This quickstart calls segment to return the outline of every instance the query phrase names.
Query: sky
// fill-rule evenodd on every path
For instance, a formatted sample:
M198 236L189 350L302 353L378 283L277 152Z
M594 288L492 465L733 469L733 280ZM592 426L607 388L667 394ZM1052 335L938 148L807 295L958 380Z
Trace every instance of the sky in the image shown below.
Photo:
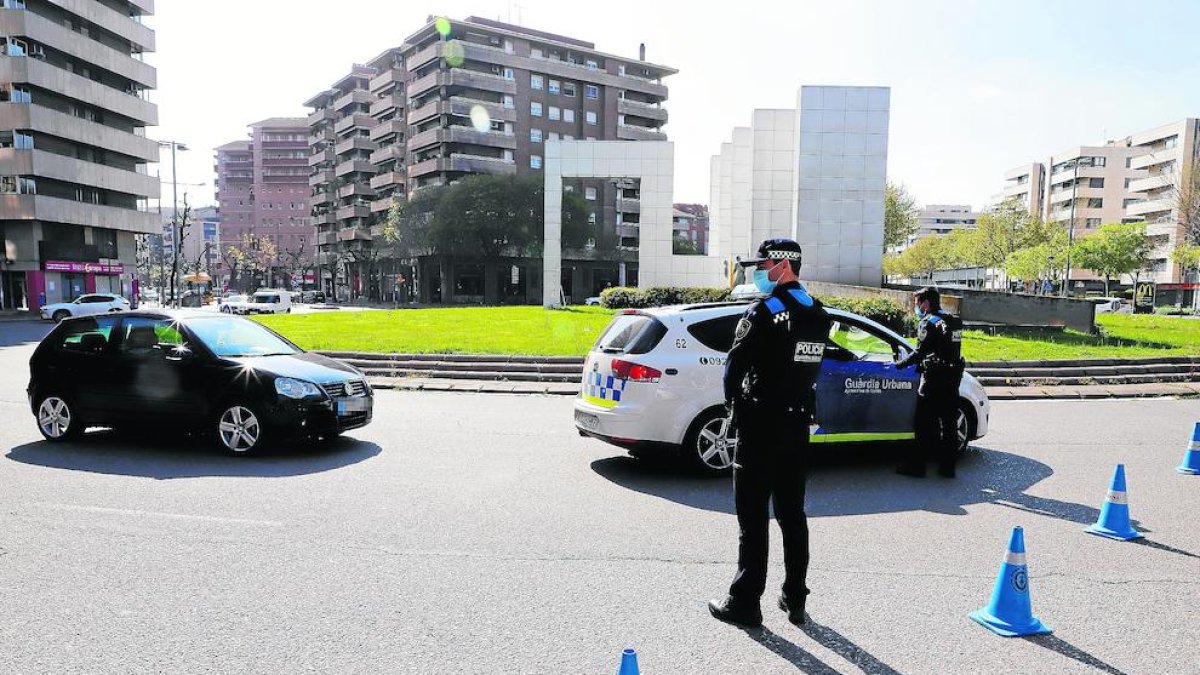
M179 191L194 205L213 204L213 147L247 137L247 124L269 117L306 115L303 102L344 75L353 63L368 61L421 27L430 14L462 19L474 14L594 42L600 51L634 58L644 41L648 60L680 71L667 79L670 120L664 129L675 144L675 202L709 202L709 159L737 126L748 126L754 108L794 108L799 85L867 85L892 87L888 179L904 185L920 204L987 204L1002 189L1004 171L1078 145L1098 144L1187 117L1200 116L1200 60L1195 59L1195 29L1200 23L1200 3L1144 0L1137 3L1096 0L1086 3L1048 1L845 0L717 3L667 1L413 0L161 0L147 23L157 31L158 51L146 59L158 68L159 126L147 131L152 138L184 142L191 151L178 154ZM171 196L169 156L163 155L164 201Z

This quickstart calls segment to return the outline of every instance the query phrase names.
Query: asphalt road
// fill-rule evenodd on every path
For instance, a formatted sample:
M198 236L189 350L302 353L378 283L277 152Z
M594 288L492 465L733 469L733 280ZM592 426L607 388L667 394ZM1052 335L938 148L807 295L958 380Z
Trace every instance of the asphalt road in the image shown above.
M1200 479L1174 473L1200 408L1196 401L1013 402L995 405L991 432L961 467L958 481L895 477L888 461L835 462L815 469L809 487L812 540L810 626L801 631L765 602L766 632L745 632L709 618L704 601L724 592L734 568L736 531L729 481L693 478L626 459L620 451L574 433L570 398L380 392L375 423L326 450L289 447L259 458L229 458L186 439L117 439L102 432L67 446L41 442L25 403L26 361L45 324L0 325L0 673L214 672L223 673L612 673L624 647L638 648L644 673L1197 673L1200 651L1196 620L1200 599ZM1034 611L1056 633L1044 638L1004 639L985 631L966 616L987 601L1013 524L1025 526ZM1146 533L1146 544L1115 542L1088 535L1118 460L1128 465L1130 509ZM782 581L776 554L770 588Z

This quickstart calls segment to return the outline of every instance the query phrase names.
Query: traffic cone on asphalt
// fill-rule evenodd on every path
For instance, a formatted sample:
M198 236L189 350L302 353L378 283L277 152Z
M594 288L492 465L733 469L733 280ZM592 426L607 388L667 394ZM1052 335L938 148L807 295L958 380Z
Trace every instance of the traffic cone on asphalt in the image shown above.
M1032 614L1029 592L1024 540L1022 527L1018 526L1013 529L1007 553L996 580L988 605L970 614L970 618L998 635L1009 637L1052 633L1053 632Z
M638 664L637 655L635 650L631 648L626 648L623 652L618 675L640 675Z
M1114 472L1111 486L1101 510L1097 523L1087 528L1085 532L1124 541L1143 537L1131 525L1130 520L1126 489L1125 469L1123 464L1118 464Z
M1196 475L1200 475L1200 421L1195 425L1190 444L1186 452L1182 463L1176 470L1181 473Z

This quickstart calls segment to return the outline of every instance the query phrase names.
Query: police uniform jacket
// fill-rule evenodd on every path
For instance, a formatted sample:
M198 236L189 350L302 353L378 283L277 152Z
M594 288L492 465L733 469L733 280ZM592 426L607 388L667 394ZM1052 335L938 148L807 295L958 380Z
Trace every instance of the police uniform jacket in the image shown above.
M918 326L918 349L896 364L898 368L905 368L915 363L925 378L930 379L948 380L960 378L965 364L961 356L961 345L963 325L959 318L940 309L923 317Z
M738 323L724 376L725 401L738 405L802 412L810 416L814 413L814 389L830 328L831 322L821 303L812 297L796 282L777 286L771 295L752 304Z

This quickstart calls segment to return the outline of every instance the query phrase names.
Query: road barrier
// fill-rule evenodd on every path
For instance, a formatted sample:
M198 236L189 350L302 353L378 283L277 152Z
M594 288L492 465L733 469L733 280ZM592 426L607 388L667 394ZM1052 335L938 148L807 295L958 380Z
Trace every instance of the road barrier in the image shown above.
M1130 521L1124 464L1117 464L1112 480L1110 489L1105 498L1097 523L1087 528L1086 532L1100 536L1125 541L1139 538L1143 536L1133 528Z
M1013 527L1007 552L997 577L988 605L970 614L970 618L998 635L1009 637L1052 633L1053 632L1032 614L1023 530L1022 526Z

